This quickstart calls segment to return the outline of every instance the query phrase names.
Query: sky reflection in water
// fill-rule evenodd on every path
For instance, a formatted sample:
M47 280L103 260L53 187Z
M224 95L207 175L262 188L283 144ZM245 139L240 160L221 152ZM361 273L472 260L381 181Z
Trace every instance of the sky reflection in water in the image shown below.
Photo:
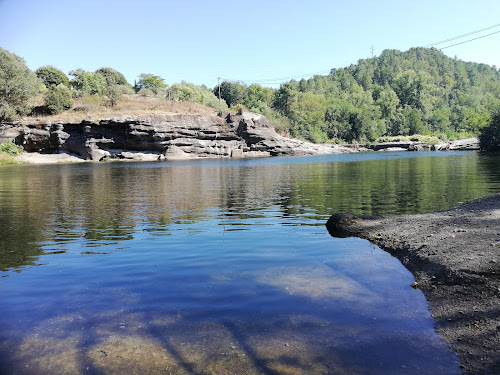
M498 160L471 153L454 153L420 157L368 156L365 161L343 157L298 158L213 162L76 165L0 168L0 228L2 232L0 270L0 329L1 371L21 374L58 373L226 373L329 373L412 374L459 373L456 358L436 335L421 291L411 289L412 276L392 257L360 239L331 239L323 226L330 213L342 210L371 214L431 211L499 190Z

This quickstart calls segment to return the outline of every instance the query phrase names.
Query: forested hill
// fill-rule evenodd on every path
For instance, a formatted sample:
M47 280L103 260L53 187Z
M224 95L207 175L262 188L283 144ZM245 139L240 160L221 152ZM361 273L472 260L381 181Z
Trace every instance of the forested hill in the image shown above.
M267 94L268 102L258 101L247 93L253 88L231 83L222 83L233 87L233 94L241 93L237 101L253 110L257 110L277 119L277 113L289 119L289 130L292 136L301 137L317 142L333 139L348 141L359 140L373 140L381 136L432 134L445 138L453 138L477 135L479 129L489 122L489 112L500 106L500 72L496 67L449 58L437 49L413 48L407 51L386 50L379 56L362 60L346 68L334 69L326 76L315 76L309 80L291 81L282 85L272 96ZM229 105L234 105L237 98L225 98Z
M21 57L0 48L0 121L11 121L21 115L33 116L67 114L90 116L95 106L117 113L134 111L131 104L147 110L157 110L158 104L148 106L149 99L172 105L179 101L197 103L216 110L237 109L242 106L251 111L263 114L273 122L279 132L318 143L329 141L342 142L373 141L380 137L421 134L438 136L443 139L467 138L488 130L485 125L494 123L494 132L500 132L500 123L493 119L500 119L500 112L490 119L491 114L500 111L500 72L496 67L449 58L437 49L413 48L407 51L385 50L380 56L362 60L346 68L334 69L326 76L315 76L309 79L284 83L278 89L225 81L213 89L184 82L168 86L160 76L143 72L132 87L121 73L110 67L103 67L91 73L78 68L69 72L71 79L63 72L52 66L43 66L32 72ZM217 100L219 92L223 100Z

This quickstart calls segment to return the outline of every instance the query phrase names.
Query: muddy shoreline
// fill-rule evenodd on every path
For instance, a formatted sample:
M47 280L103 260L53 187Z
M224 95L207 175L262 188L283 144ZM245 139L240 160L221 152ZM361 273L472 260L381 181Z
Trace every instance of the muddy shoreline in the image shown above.
M411 286L421 289L429 302L431 312L436 324L436 331L446 340L459 356L460 366L465 374L500 374L500 194L497 193L468 202L448 210L424 214L378 217L358 216L348 213L337 213L330 218L326 225L331 235L337 237L358 237L366 239L398 258L404 266L412 272L417 282Z

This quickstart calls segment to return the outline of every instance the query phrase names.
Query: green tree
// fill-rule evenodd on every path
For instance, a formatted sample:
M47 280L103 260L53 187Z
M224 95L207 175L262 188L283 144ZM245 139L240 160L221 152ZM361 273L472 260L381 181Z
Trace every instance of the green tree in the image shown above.
M70 71L69 74L74 77L70 82L75 89L91 95L103 95L107 86L107 83L105 77L98 73L87 72L80 68L75 70Z
M421 117L418 111L414 109L410 109L407 115L409 128L409 135L419 134L423 134L425 132L425 128L424 124L421 119Z
M387 122L387 134L392 136L403 135L408 135L410 131L410 127L409 122L404 109L398 108L396 112Z
M105 79L108 86L116 85L129 86L130 86L123 74L112 68L108 67L103 67L101 68L96 70L95 73L102 75Z
M351 135L352 123L356 114L356 110L352 104L345 100L337 100L328 107L325 112L325 121L327 125L327 134L330 139L339 139L350 140L352 139Z
M43 84L48 88L54 85L56 86L62 84L69 88L71 87L69 80L65 73L58 69L49 65L38 68L35 72L38 78L42 80Z
M243 97L243 104L251 110L261 110L265 108L271 108L274 95L274 90L269 88L265 88L259 85L254 84L247 87L244 92Z
M448 129L449 129L450 122L449 117L449 111L445 108L436 108L432 113L432 115L430 121L432 128L433 132L444 132Z
M156 95L162 88L166 88L168 86L164 83L164 79L158 76L151 74L142 73L138 77L139 79L136 84L135 88L137 92L143 88L153 91Z
M388 87L381 91L377 100L376 103L379 107L381 111L382 117L386 119L391 119L394 115L400 102L396 94L392 88Z
M500 151L500 109L497 109L491 116L489 124L481 129L479 136L480 144L481 149L487 151Z
M64 84L60 84L56 86L52 85L44 94L45 106L50 114L57 114L62 112L72 107L73 103L71 92Z
M489 112L481 112L474 108L468 108L465 113L465 118L463 122L463 126L464 130L475 134L479 133L484 126L487 126L490 120L490 116Z
M286 116L290 116L291 112L292 105L297 101L298 93L295 88L290 82L286 84L282 84L279 89L276 93L273 103L273 107L280 113Z
M37 78L35 73L30 70L26 65L24 59L1 48L0 49L0 121L10 120L14 119L17 114L26 113L28 99L39 93L42 85L41 81Z
M246 86L242 84L224 81L220 85L220 94L221 98L225 100L228 106L231 107L238 104L242 104L243 100L243 96ZM214 94L217 98L219 95L219 86L216 86L213 91Z

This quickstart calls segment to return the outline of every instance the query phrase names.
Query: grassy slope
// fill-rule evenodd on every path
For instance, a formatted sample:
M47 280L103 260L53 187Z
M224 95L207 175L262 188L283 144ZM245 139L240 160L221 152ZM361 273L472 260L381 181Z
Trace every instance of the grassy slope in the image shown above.
M210 115L215 113L213 109L196 103L171 101L155 97L143 97L135 95L123 95L125 96L112 107L106 104L105 100L98 97L78 98L74 100L73 108L58 115L46 116L42 115L32 116L27 116L21 119L24 121L36 123L55 122L64 122L71 123L80 122L84 119L89 119L93 121L108 117L124 115L139 115L157 113L164 113L174 114L176 113L185 114ZM39 98L37 98L33 104L38 105Z

